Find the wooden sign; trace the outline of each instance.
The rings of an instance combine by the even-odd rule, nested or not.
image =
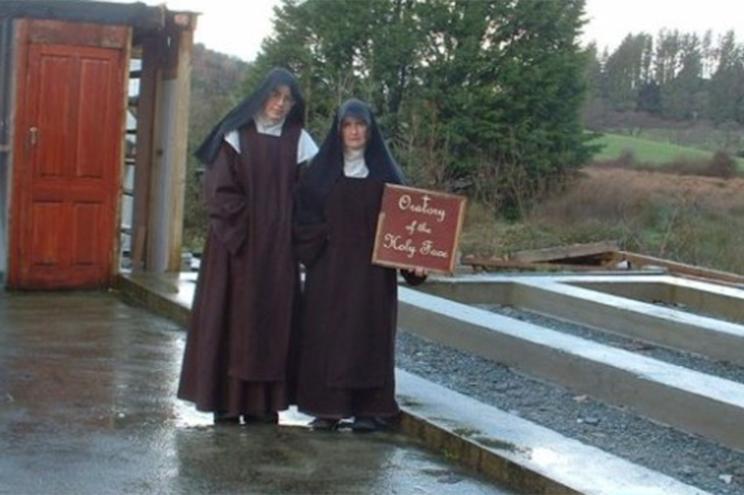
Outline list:
[[[377,226],[372,263],[383,266],[408,269],[423,268],[431,272],[453,273],[458,243],[464,215],[466,199],[461,196],[396,185],[386,184]]]

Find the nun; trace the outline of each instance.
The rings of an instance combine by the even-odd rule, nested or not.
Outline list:
[[[335,430],[343,418],[353,418],[352,429],[358,432],[374,431],[385,425],[400,412],[395,398],[394,357],[397,311],[397,270],[371,264],[377,220],[385,184],[403,184],[403,175],[387,148],[369,105],[351,98],[338,109],[328,134],[299,184],[297,193],[294,237],[295,253],[306,269],[302,308],[302,330],[299,358],[297,404],[300,411],[315,417],[311,424],[314,429]],[[424,282],[425,272],[402,271],[409,284]]]
[[[205,189],[209,226],[194,298],[178,391],[178,398],[193,402],[199,411],[213,412],[215,422],[238,423],[242,417],[244,422],[277,422],[278,412],[287,408],[293,398],[294,354],[299,305],[299,270],[292,251],[293,197],[299,165],[309,161],[317,151],[317,145],[303,128],[305,106],[296,78],[286,70],[278,68],[271,71],[257,89],[224,117],[214,128],[198,149],[196,155],[206,166]]]

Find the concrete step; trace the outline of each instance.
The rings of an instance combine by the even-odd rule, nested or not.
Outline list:
[[[527,323],[401,286],[399,290],[399,325],[402,329],[460,350],[502,363],[524,372],[617,405],[628,406],[644,416],[711,439],[735,449],[744,450],[744,385],[684,368],[532,324]]]
[[[418,376],[398,369],[396,375],[398,395],[404,414],[402,428],[409,434],[417,437],[433,448],[524,493],[645,494],[702,494],[706,492],[572,439],[563,436],[551,430],[428,381]]]

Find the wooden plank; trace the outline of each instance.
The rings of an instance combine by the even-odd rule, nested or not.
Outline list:
[[[736,284],[744,284],[744,276],[734,273],[721,271],[654,257],[626,251],[619,251],[619,255],[625,260],[630,262],[631,267],[639,268],[645,266],[659,266],[667,269],[674,274],[710,280],[714,280],[730,282]]]
[[[610,266],[585,265],[569,264],[524,262],[511,260],[480,258],[471,256],[463,257],[462,264],[472,266],[475,271],[481,270],[486,271],[511,270],[526,271],[579,271],[583,272],[588,271],[605,271],[614,269]]]
[[[573,258],[590,256],[613,252],[619,249],[617,241],[602,241],[593,243],[577,244],[539,249],[518,251],[510,256],[511,260],[523,262],[543,262]]]
[[[154,148],[155,136],[155,123],[157,112],[157,103],[159,74],[158,61],[160,54],[160,40],[156,37],[150,37],[143,40],[142,47],[142,76],[140,80],[140,89],[137,113],[137,125],[135,165],[136,171],[134,188],[133,229],[135,233],[133,242],[134,248],[132,255],[133,270],[143,269],[146,253],[146,242],[150,205],[150,185],[153,161],[155,156]]]
[[[29,26],[29,37],[31,43],[50,44],[60,44],[80,46],[89,46],[125,50],[128,46],[130,38],[129,30],[122,25],[109,25],[86,23],[77,23],[78,29],[70,29],[70,23],[52,20],[34,20]]]
[[[181,251],[183,239],[183,225],[184,203],[186,191],[186,164],[188,160],[189,112],[189,104],[191,100],[191,59],[194,41],[194,31],[190,29],[181,29],[176,36],[178,40],[178,53],[175,67],[176,85],[175,92],[177,105],[172,117],[176,123],[172,137],[173,149],[170,180],[170,187],[172,192],[170,205],[171,219],[169,226],[168,271],[177,272],[181,270]]]
[[[179,62],[174,68],[172,60],[165,60],[165,52],[161,50],[157,65],[158,71],[155,127],[152,133],[152,145],[153,151],[149,182],[149,200],[144,268],[148,271],[162,272],[180,270],[187,153],[188,113],[193,32],[189,30],[178,30],[170,34],[170,50],[177,49]],[[165,50],[162,44],[159,49]]]
[[[124,185],[123,180],[128,164],[127,149],[128,142],[124,136],[127,124],[127,109],[129,85],[129,79],[127,71],[130,66],[133,33],[131,28],[127,28],[127,38],[124,50],[124,60],[120,76],[123,90],[121,95],[122,105],[122,111],[118,131],[118,135],[121,142],[117,157],[119,164],[118,172],[120,190]],[[113,262],[111,266],[111,280],[113,280],[119,272],[121,263],[122,244],[119,230],[121,226],[122,222],[124,202],[121,192],[115,202],[115,223],[114,227],[112,248]]]
[[[170,137],[173,150],[171,156],[172,162],[169,167],[171,174],[170,181],[171,192],[169,208],[170,216],[168,239],[168,257],[167,270],[174,272],[180,271],[182,261],[181,257],[184,207],[188,153],[188,131],[192,56],[193,44],[193,29],[181,29],[173,36],[177,41],[177,58],[175,67],[171,66],[175,76],[175,97],[176,107],[171,116],[175,123],[173,133]]]
[[[22,0],[10,1],[4,0],[0,6],[0,15],[9,17],[22,18],[52,19],[70,22],[85,22],[99,24],[119,24],[132,26],[139,30],[154,31],[161,30],[165,24],[165,9],[160,7],[150,7],[141,2],[127,4],[96,1],[66,0]]]
[[[9,288],[19,287],[21,275],[21,261],[23,257],[20,241],[24,232],[24,226],[21,220],[22,206],[26,199],[26,188],[22,187],[24,183],[26,169],[18,166],[26,160],[26,133],[14,131],[11,134],[14,140],[13,144],[14,150],[11,169],[15,171],[12,175],[12,182],[11,187],[14,192],[10,206],[9,224],[8,229],[10,233],[8,259],[8,277],[7,284]],[[15,97],[16,105],[23,105],[27,98],[28,88],[25,83],[28,59],[28,26],[29,20],[18,20],[16,24],[15,44],[16,49],[14,66],[16,79],[15,84],[16,97]],[[28,123],[25,112],[18,112],[15,117],[14,129],[27,129]]]

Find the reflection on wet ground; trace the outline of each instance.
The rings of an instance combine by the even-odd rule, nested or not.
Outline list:
[[[210,416],[195,412],[191,406],[174,398],[185,335],[176,325],[146,311],[123,304],[111,293],[0,293],[0,493],[422,493],[443,494],[508,493],[426,451],[395,432],[362,436],[346,432],[327,434],[310,431],[301,426],[307,419],[296,412],[282,415],[282,426],[212,426]]]

